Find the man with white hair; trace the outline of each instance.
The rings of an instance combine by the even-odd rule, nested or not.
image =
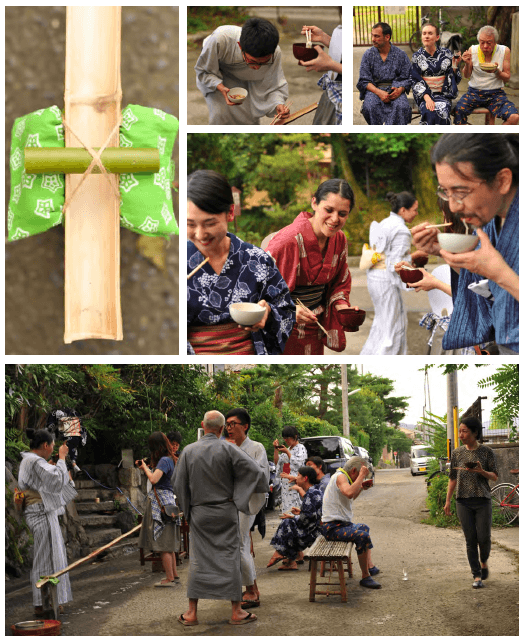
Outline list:
[[[179,504],[190,527],[190,564],[187,594],[190,606],[177,620],[185,626],[197,626],[197,605],[199,599],[230,600],[232,604],[232,615],[229,623],[234,625],[245,624],[258,620],[256,616],[242,609],[242,586],[239,523],[239,512],[250,514],[249,503],[253,493],[263,493],[268,491],[268,481],[264,470],[257,462],[235,445],[219,438],[225,425],[225,418],[220,412],[213,410],[206,413],[201,423],[205,435],[199,440],[185,447],[176,467],[177,472],[174,490]]]
[[[321,533],[328,541],[345,541],[354,543],[362,575],[360,585],[367,588],[380,589],[382,585],[375,581],[372,576],[380,572],[378,568],[373,565],[371,557],[372,544],[369,532],[369,527],[364,524],[353,523],[353,502],[369,484],[362,485],[369,473],[366,460],[358,456],[353,456],[346,463],[343,468],[339,468],[333,475],[324,493],[321,529]]]
[[[487,25],[480,29],[477,36],[479,45],[474,45],[464,52],[462,58],[465,63],[463,71],[463,76],[470,79],[467,93],[457,103],[454,120],[455,125],[466,124],[468,115],[476,108],[486,108],[496,117],[503,119],[503,125],[519,125],[519,116],[516,107],[507,97],[503,88],[505,83],[510,79],[510,49],[503,45],[497,44],[499,34],[496,28]]]

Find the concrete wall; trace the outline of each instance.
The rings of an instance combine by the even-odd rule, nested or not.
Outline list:
[[[498,479],[497,483],[508,482],[513,484],[518,483],[518,475],[510,473],[510,469],[519,469],[519,445],[503,444],[494,444],[489,446],[494,450],[498,469]]]

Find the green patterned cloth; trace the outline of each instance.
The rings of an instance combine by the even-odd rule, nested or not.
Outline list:
[[[120,146],[125,147],[158,147],[160,154],[160,171],[155,174],[120,174],[121,205],[120,210],[121,225],[138,233],[150,236],[167,236],[179,233],[173,210],[171,184],[174,178],[174,164],[171,156],[178,130],[178,119],[160,110],[130,104],[123,112],[120,130]],[[24,147],[65,147],[61,110],[56,105],[16,119],[13,126],[10,164],[11,174],[11,192],[8,210],[8,237],[10,241],[41,233],[63,222],[62,209],[65,197],[65,175],[58,174],[29,175],[24,172]]]

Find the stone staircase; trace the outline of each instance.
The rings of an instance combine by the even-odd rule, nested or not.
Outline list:
[[[94,549],[104,545],[121,535],[121,529],[115,525],[118,515],[114,499],[119,496],[121,504],[125,504],[127,500],[117,491],[104,489],[89,479],[76,479],[75,484],[78,494],[75,500],[75,505],[80,521],[88,538],[88,546]],[[122,545],[129,545],[129,541],[123,540]],[[98,498],[99,502],[94,501]]]

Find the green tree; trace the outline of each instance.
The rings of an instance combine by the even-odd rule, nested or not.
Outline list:
[[[512,427],[511,437],[513,441],[516,437],[516,430],[514,424],[514,420],[519,417],[519,364],[514,363],[503,365],[498,368],[496,373],[479,381],[478,385],[482,388],[492,387],[496,393],[495,406],[492,412],[492,416],[500,423],[507,424]]]

